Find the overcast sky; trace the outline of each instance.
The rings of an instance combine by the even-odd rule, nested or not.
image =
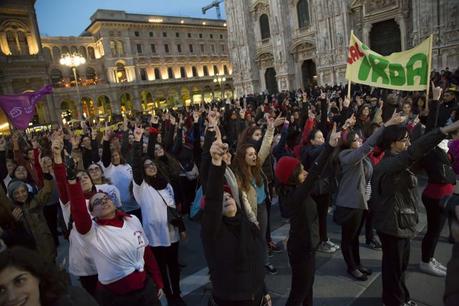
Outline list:
[[[214,0],[72,0],[68,1],[60,0],[38,0],[35,6],[40,33],[44,36],[79,36],[90,23],[89,17],[98,9],[104,9],[123,10],[129,13],[136,13],[156,15],[183,16],[209,18],[217,18],[216,9],[211,9],[203,16],[201,9],[205,5],[209,4]],[[224,3],[220,3],[223,18],[225,18],[224,11]]]

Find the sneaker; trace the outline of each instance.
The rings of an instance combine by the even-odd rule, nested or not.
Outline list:
[[[340,250],[340,246],[339,245],[334,243],[330,240],[328,239],[325,243],[334,248],[337,250]]]
[[[409,300],[409,301],[404,304],[404,305],[409,306],[417,306],[418,305],[415,301],[411,300]]]
[[[336,252],[336,248],[335,248],[331,246],[326,242],[321,242],[318,247],[317,250],[319,252],[331,254]]]
[[[434,258],[432,258],[431,261],[435,266],[441,270],[443,270],[443,271],[447,272],[447,268],[439,262]]]
[[[279,272],[277,270],[272,264],[269,264],[265,265],[266,268],[270,274],[275,275]]]
[[[376,240],[374,239],[372,240],[371,240],[367,242],[366,241],[366,246],[371,249],[376,250],[380,250],[382,249],[382,245]]]
[[[357,269],[352,271],[349,270],[347,271],[350,276],[355,280],[360,281],[364,281],[368,280],[368,279],[367,275],[363,273]]]
[[[442,270],[438,267],[431,261],[428,263],[423,262],[421,261],[419,265],[421,271],[431,275],[443,277],[446,276],[446,271]]]
[[[282,251],[282,249],[273,242],[271,240],[268,244],[268,246],[269,250],[273,253],[281,253]]]

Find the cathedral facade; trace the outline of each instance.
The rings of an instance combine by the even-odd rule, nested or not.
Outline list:
[[[309,87],[315,84],[323,85],[345,83],[345,75],[347,55],[347,47],[351,30],[373,50],[383,55],[412,48],[433,33],[434,37],[432,64],[433,69],[439,70],[449,67],[451,71],[459,66],[459,1],[455,0],[225,0],[227,18],[229,55],[233,66],[233,78],[236,95],[241,95],[262,92],[274,92]]]

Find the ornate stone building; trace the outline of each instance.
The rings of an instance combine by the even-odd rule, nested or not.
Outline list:
[[[54,87],[53,94],[38,104],[36,123],[56,121],[63,115],[75,118],[82,117],[104,117],[112,113],[123,113],[133,111],[149,111],[157,107],[196,103],[226,96],[232,96],[233,92],[231,75],[232,68],[228,58],[226,21],[194,18],[135,14],[112,10],[97,10],[91,17],[91,23],[79,37],[40,37],[36,21],[33,0],[7,0],[0,3],[0,73],[0,87],[3,94],[21,93],[25,90],[35,90],[45,84],[51,83]],[[86,59],[86,63],[76,68],[79,95],[72,69],[61,65],[59,61],[62,55],[68,53],[78,53]],[[225,75],[226,81],[221,83],[215,82],[216,75]]]
[[[345,81],[346,58],[347,46],[351,30],[372,49],[384,55],[411,48],[434,32],[433,59],[433,68],[438,70],[448,66],[452,69],[459,67],[459,1],[454,0],[294,0],[225,0],[228,28],[228,42],[230,58],[234,68],[233,76],[236,95],[266,91],[270,92],[308,87],[313,84],[336,84]]]

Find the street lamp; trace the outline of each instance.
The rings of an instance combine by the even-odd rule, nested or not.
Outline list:
[[[79,114],[78,115],[79,119],[81,119],[82,114],[81,99],[78,82],[76,69],[77,67],[86,63],[86,59],[84,57],[77,53],[66,53],[68,54],[63,54],[59,62],[60,64],[71,68],[73,72],[76,85],[78,100],[77,106]]]
[[[214,83],[218,83],[220,87],[221,91],[221,100],[224,100],[224,95],[223,97],[224,93],[222,83],[224,83],[226,81],[226,77],[223,75],[217,74],[215,78],[213,80]]]

